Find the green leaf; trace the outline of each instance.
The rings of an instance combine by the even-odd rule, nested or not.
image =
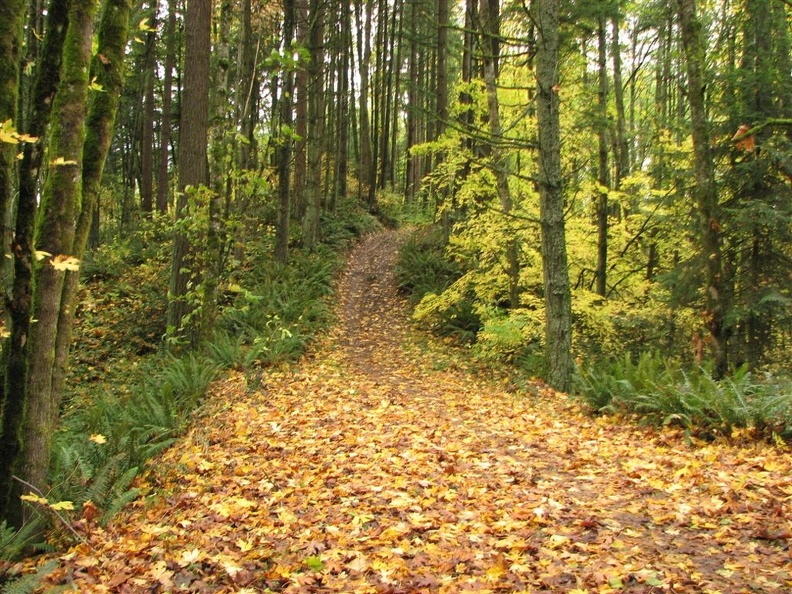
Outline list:
[[[319,556],[314,555],[309,557],[305,561],[305,565],[310,569],[314,571],[322,571],[324,568],[324,564]]]

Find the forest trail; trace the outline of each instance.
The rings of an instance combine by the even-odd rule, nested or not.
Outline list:
[[[388,231],[367,237],[353,253],[340,285],[338,325],[295,369],[265,375],[263,385],[249,386],[241,373],[218,382],[189,434],[154,464],[141,485],[146,495],[105,529],[89,525],[85,543],[68,552],[50,583],[72,583],[82,592],[449,592],[685,592],[728,593],[789,592],[792,587],[792,474],[789,453],[763,446],[688,445],[677,431],[657,431],[584,415],[562,395],[546,390],[537,396],[511,394],[487,380],[445,364],[441,346],[420,346],[411,337],[406,306],[396,293],[391,276],[400,234]]]

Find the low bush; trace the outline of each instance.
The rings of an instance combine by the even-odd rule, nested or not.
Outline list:
[[[413,233],[401,247],[395,268],[395,273],[397,284],[400,290],[407,294],[413,303],[418,303],[426,294],[437,294],[441,293],[462,276],[464,272],[459,265],[447,258],[444,253],[445,245],[441,229],[437,227],[431,227],[426,229]]]
[[[706,434],[730,436],[735,428],[749,428],[764,436],[792,437],[792,383],[768,376],[760,378],[741,368],[728,377],[716,380],[706,368],[682,369],[677,362],[654,353],[645,353],[636,359],[627,355],[619,359],[611,359],[593,363],[578,369],[575,394],[595,412],[604,413],[623,412],[637,414],[657,424],[677,424],[690,431]]]
[[[210,385],[222,369],[242,369],[246,371],[295,359],[331,320],[329,301],[335,277],[342,263],[337,249],[361,234],[378,227],[380,223],[361,209],[339,203],[337,217],[325,221],[324,238],[335,247],[320,244],[311,254],[293,249],[288,266],[276,264],[271,257],[271,235],[262,236],[259,243],[249,244],[245,263],[238,263],[223,281],[224,295],[214,340],[199,351],[175,357],[160,349],[108,349],[107,343],[127,345],[141,321],[153,319],[164,326],[164,275],[168,263],[157,225],[141,225],[146,237],[125,239],[117,250],[111,247],[96,252],[82,274],[94,285],[97,296],[110,291],[115,298],[105,301],[86,293],[90,301],[80,308],[75,349],[79,364],[71,376],[72,388],[64,399],[61,427],[53,439],[50,491],[31,503],[39,513],[38,525],[28,524],[21,532],[0,525],[0,561],[12,560],[31,548],[29,534],[37,533],[42,521],[50,526],[49,537],[56,544],[74,539],[68,523],[81,515],[83,504],[95,506],[98,522],[105,523],[139,494],[132,482],[149,460],[174,443],[186,427]],[[147,300],[158,304],[154,316],[151,303],[143,309],[136,291],[152,292],[155,285],[163,287],[163,294]],[[59,502],[71,502],[72,509],[52,507]],[[0,582],[7,570],[0,564]],[[162,338],[165,327],[154,332]]]

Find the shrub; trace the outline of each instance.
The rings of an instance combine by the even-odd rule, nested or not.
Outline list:
[[[400,249],[395,269],[395,274],[398,287],[409,296],[413,303],[417,303],[426,295],[432,293],[437,294],[442,292],[463,275],[463,271],[459,265],[447,259],[444,254],[444,242],[441,228],[433,227],[412,234]]]
[[[473,354],[484,362],[497,364],[505,361],[516,366],[524,372],[535,374],[539,372],[542,366],[542,353],[544,340],[543,331],[543,308],[529,307],[523,307],[509,310],[490,309],[483,318],[483,324],[476,337]]]
[[[767,377],[761,380],[743,368],[736,370],[730,377],[715,379],[707,369],[702,367],[684,370],[674,360],[663,357],[656,353],[644,353],[636,360],[627,355],[619,359],[607,359],[578,369],[575,387],[576,396],[597,412],[613,412],[620,411],[637,414],[657,424],[679,424],[688,430],[730,436],[735,428],[749,428],[763,434],[789,435],[792,430],[792,387],[789,382]]]

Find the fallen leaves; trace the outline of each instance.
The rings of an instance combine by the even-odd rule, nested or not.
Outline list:
[[[590,418],[555,394],[515,397],[480,378],[449,369],[431,370],[434,350],[413,361],[400,346],[408,335],[399,315],[400,306],[386,287],[355,290],[354,277],[348,276],[339,332],[298,369],[271,374],[261,390],[248,389],[242,375],[232,375],[215,385],[210,401],[190,434],[156,463],[142,487],[149,496],[107,528],[89,534],[90,549],[81,545],[65,558],[52,583],[70,583],[82,591],[143,592],[155,589],[188,592],[537,592],[602,593],[698,592],[702,593],[785,592],[792,588],[790,545],[792,502],[792,466],[788,452],[759,445],[739,448],[723,443],[686,445],[680,434],[624,424],[616,418]]]

